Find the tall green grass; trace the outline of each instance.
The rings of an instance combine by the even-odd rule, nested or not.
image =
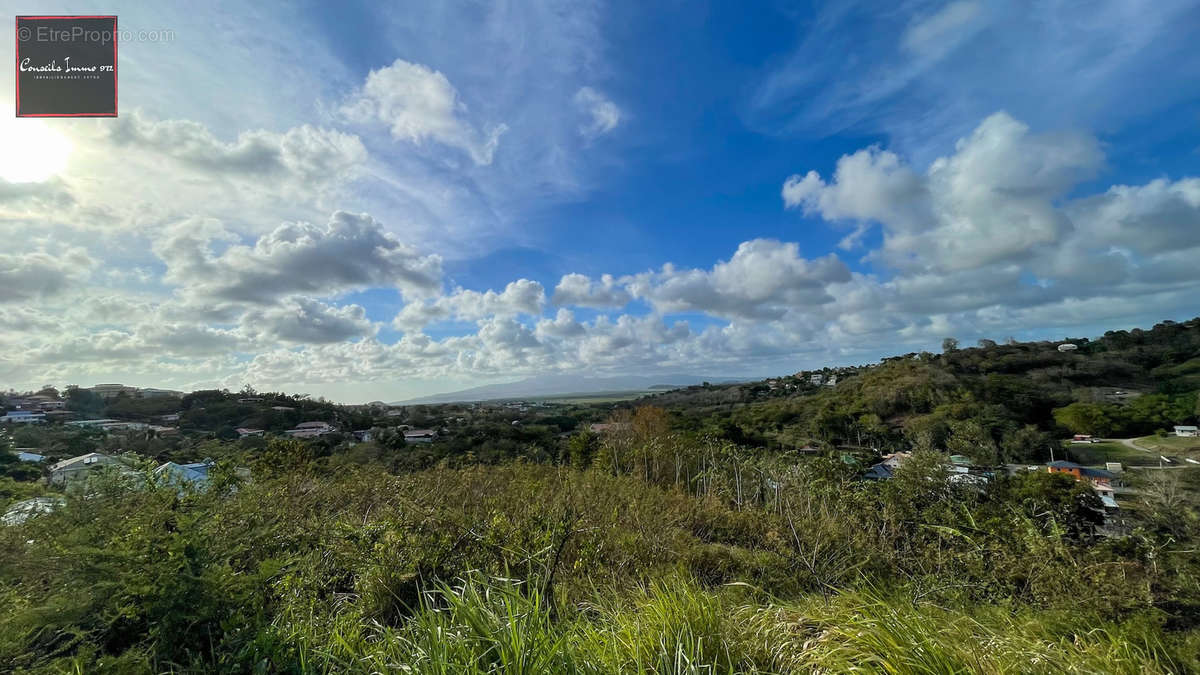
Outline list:
[[[785,672],[932,674],[973,673],[1169,673],[1185,671],[1158,638],[1156,632],[1136,623],[1123,626],[1081,621],[1082,617],[987,608],[967,613],[862,593],[839,595],[829,606],[817,602],[803,608],[742,608],[743,618],[761,644],[774,646],[768,651],[772,665]]]
[[[1189,672],[1198,666],[1176,655],[1152,623],[1139,621],[1118,625],[1067,614],[989,607],[970,612],[955,611],[870,592],[853,592],[788,604],[765,603],[744,589],[705,590],[684,579],[663,580],[640,590],[618,594],[597,593],[594,601],[556,611],[535,585],[475,575],[455,585],[439,585],[423,594],[421,604],[396,627],[356,617],[351,609],[324,628],[310,617],[294,616],[296,630],[284,642],[305,645],[296,663],[301,672],[388,672],[489,675],[573,674],[864,673],[903,674],[1010,673],[1082,674],[1087,673],[1148,674]]]

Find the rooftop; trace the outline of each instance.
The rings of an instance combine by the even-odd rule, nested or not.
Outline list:
[[[1115,474],[1103,469],[1097,469],[1088,467],[1071,462],[1062,460],[1050,462],[1047,466],[1055,469],[1077,471],[1083,476],[1103,478],[1115,478]]]
[[[84,465],[98,463],[104,460],[110,460],[114,458],[95,452],[63,460],[51,466],[51,471],[57,471],[77,465]]]

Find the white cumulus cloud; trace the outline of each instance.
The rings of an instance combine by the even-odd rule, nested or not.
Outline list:
[[[489,165],[507,127],[504,123],[489,126],[485,131],[477,128],[466,118],[468,111],[457,90],[443,74],[424,65],[399,59],[390,65],[370,72],[363,86],[341,108],[348,119],[359,122],[377,122],[385,124],[394,138],[420,144],[429,140],[467,152],[476,164]]]

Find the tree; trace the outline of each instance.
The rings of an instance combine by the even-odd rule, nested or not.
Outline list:
[[[1020,429],[1004,436],[1001,445],[1001,460],[1007,462],[1043,461],[1048,459],[1052,449],[1058,444],[1051,435],[1032,425],[1027,425]]]
[[[1195,532],[1200,531],[1200,510],[1196,498],[1182,483],[1179,477],[1179,472],[1168,471],[1149,472],[1139,490],[1140,514],[1146,523],[1155,531],[1182,539]]]
[[[386,450],[393,451],[401,450],[405,447],[406,443],[403,430],[393,427],[373,429],[372,434],[375,443]]]
[[[635,410],[632,419],[633,430],[639,441],[645,442],[665,435],[669,429],[669,417],[666,411],[661,407],[649,405],[642,405]]]
[[[980,463],[988,465],[998,463],[998,451],[994,441],[982,424],[975,420],[965,420],[951,423],[950,427],[951,431],[946,443],[947,450],[952,454],[964,455]]]
[[[34,481],[41,477],[42,473],[40,465],[19,460],[17,455],[0,446],[0,476],[7,476],[19,481]]]
[[[82,389],[78,387],[68,387],[66,391],[67,409],[71,411],[87,415],[96,415],[101,414],[105,407],[105,403],[102,397],[89,390]]]
[[[860,416],[855,424],[856,432],[861,436],[865,437],[865,440],[874,445],[879,445],[881,441],[886,440],[890,432],[889,428],[878,415],[872,413],[868,413]],[[862,445],[862,438],[859,438],[859,445]]]
[[[951,337],[945,337],[942,343],[942,349],[943,353],[948,353],[956,351],[958,348],[958,339]]]
[[[271,439],[268,443],[266,448],[254,458],[253,471],[256,476],[276,476],[292,472],[300,472],[306,470],[315,457],[311,445],[302,441],[294,439]]]
[[[1094,490],[1085,481],[1077,480],[1069,474],[1038,471],[1019,473],[1006,483],[1010,500],[1020,504],[1025,514],[1049,527],[1052,521],[1065,529],[1068,535],[1077,538],[1091,535],[1095,527],[1104,524],[1102,505]]]
[[[1077,402],[1053,411],[1054,418],[1057,423],[1075,433],[1081,433],[1102,436],[1110,432],[1113,427],[1113,423],[1104,406],[1092,403]]]
[[[570,437],[567,443],[567,449],[568,461],[572,467],[580,469],[586,468],[592,464],[598,442],[596,435],[586,430]]]

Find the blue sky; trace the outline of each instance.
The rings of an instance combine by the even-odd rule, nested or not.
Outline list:
[[[1064,2],[614,3],[562,1],[543,3],[221,3],[203,7],[64,3],[61,13],[111,11],[128,31],[170,31],[166,39],[131,38],[120,48],[121,116],[118,120],[7,120],[0,127],[15,150],[0,160],[0,226],[14,247],[0,254],[0,277],[10,291],[0,305],[0,385],[109,381],[184,388],[219,386],[304,391],[342,400],[394,399],[544,373],[691,373],[710,376],[761,376],[939,346],[942,338],[1062,338],[1192,316],[1200,278],[1200,52],[1192,49],[1200,8],[1188,2]],[[13,90],[11,73],[0,74],[0,99]]]

